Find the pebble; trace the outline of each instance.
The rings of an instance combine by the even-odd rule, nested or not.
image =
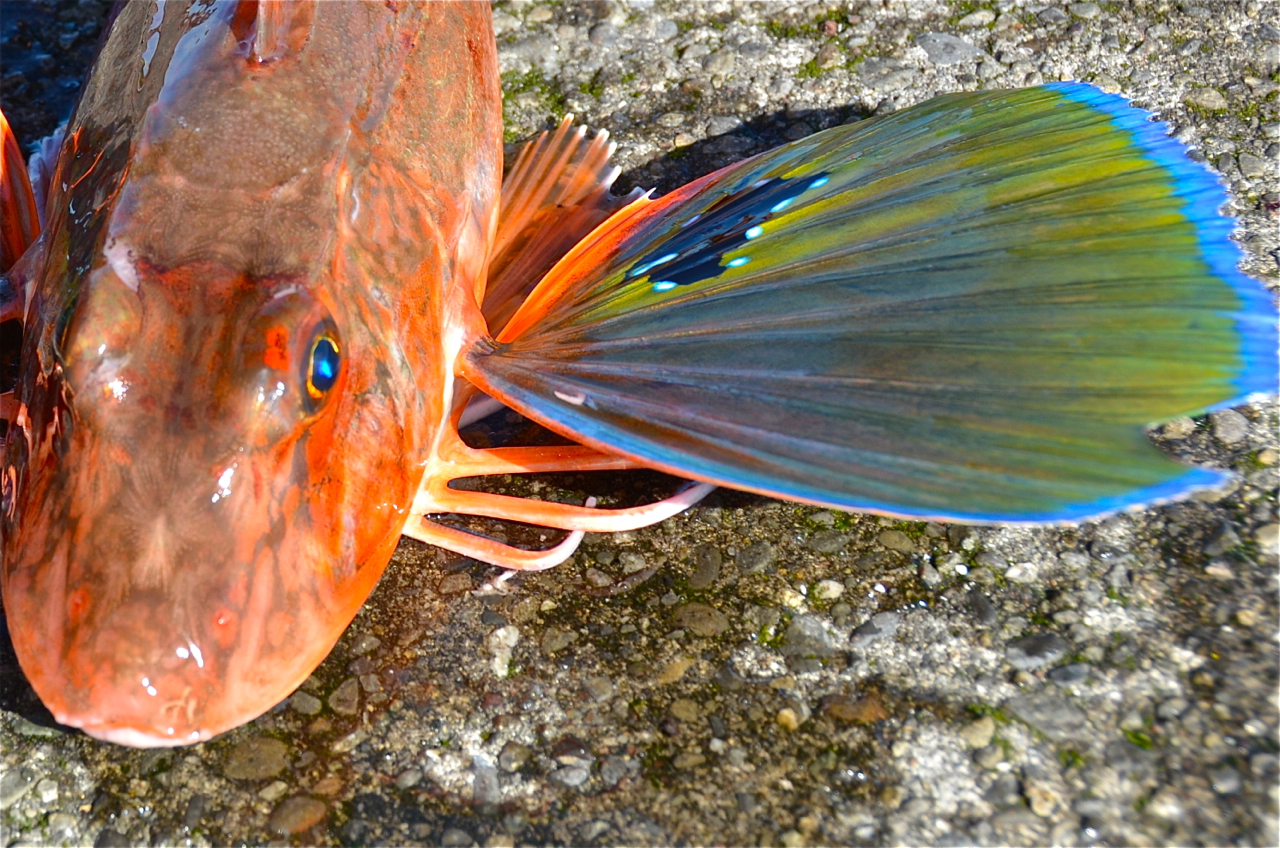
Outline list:
[[[301,714],[311,716],[317,715],[321,710],[323,705],[320,699],[309,693],[301,691],[296,691],[290,697],[288,702],[291,709]]]
[[[693,590],[702,590],[711,587],[717,580],[721,571],[723,558],[719,549],[711,545],[701,545],[695,553],[695,570],[688,582],[688,587]]]
[[[1092,668],[1088,663],[1078,662],[1061,666],[1050,670],[1046,676],[1052,682],[1061,686],[1066,686],[1081,682],[1088,678]]]
[[[768,542],[754,542],[738,554],[735,561],[740,570],[747,574],[763,572],[770,570],[776,558],[776,548]]]
[[[397,776],[395,783],[398,788],[403,790],[412,788],[420,783],[423,777],[423,773],[421,769],[417,768],[409,768]]]
[[[1216,439],[1226,445],[1238,444],[1246,439],[1248,434],[1248,420],[1240,413],[1233,409],[1223,409],[1211,414],[1210,418],[1214,435]]]
[[[961,729],[960,734],[966,745],[971,749],[982,749],[990,744],[996,730],[994,719],[990,716],[984,716],[972,722]]]
[[[879,543],[883,546],[889,549],[905,553],[913,553],[916,549],[916,543],[902,531],[890,529],[879,532],[877,539]]]
[[[708,120],[707,127],[707,136],[719,136],[733,131],[741,127],[743,123],[740,119],[734,116],[713,116]]]
[[[975,764],[984,769],[993,770],[1003,761],[1004,753],[1002,748],[999,745],[990,744],[975,751],[973,757]]]
[[[837,599],[843,594],[845,587],[840,581],[828,579],[823,579],[814,588],[814,597],[819,600],[830,601]]]
[[[1228,103],[1223,94],[1214,88],[1205,87],[1203,88],[1194,88],[1183,96],[1184,102],[1193,107],[1212,112],[1223,111],[1228,108]]]
[[[447,575],[440,580],[437,585],[437,592],[442,595],[458,594],[471,591],[473,587],[472,578],[467,574],[462,572]]]
[[[381,640],[370,634],[360,634],[356,639],[351,649],[351,653],[356,656],[361,656],[369,653],[377,649],[381,644]]]
[[[673,617],[673,622],[677,627],[688,630],[702,637],[713,637],[724,633],[729,627],[729,620],[725,614],[716,609],[705,604],[697,603],[690,603],[677,608]]]
[[[1023,637],[1012,642],[1007,646],[1006,653],[1007,660],[1014,668],[1028,671],[1056,663],[1068,652],[1069,646],[1062,638],[1052,633],[1041,633]]]
[[[668,711],[674,717],[685,722],[693,722],[702,716],[702,709],[695,701],[685,698],[681,698],[674,701],[670,706]]]
[[[620,756],[610,755],[602,761],[599,773],[600,780],[607,787],[612,788],[618,785],[621,781],[630,771],[627,760]]]
[[[498,767],[507,772],[515,772],[522,768],[529,759],[532,753],[530,748],[520,743],[513,741],[508,741],[501,750],[498,757]]]
[[[724,76],[732,73],[736,63],[736,54],[729,48],[722,48],[705,57],[702,62],[703,69],[709,74],[715,76]]]
[[[1262,553],[1274,556],[1280,549],[1280,524],[1272,522],[1259,527],[1255,532],[1255,539]]]
[[[1210,556],[1218,556],[1240,545],[1242,541],[1232,525],[1225,521],[1216,533],[1204,546],[1204,552]]]
[[[998,613],[993,603],[982,590],[975,586],[967,593],[966,600],[969,608],[981,625],[988,626],[995,624],[998,620]]]
[[[1100,8],[1097,4],[1090,2],[1082,2],[1068,4],[1068,10],[1077,17],[1088,20],[1098,17],[1101,12]]]
[[[288,747],[282,742],[271,737],[257,736],[240,742],[230,749],[223,764],[223,774],[231,779],[260,780],[273,777],[282,771],[288,764]]]
[[[547,778],[552,782],[568,788],[576,788],[586,783],[590,777],[590,770],[582,766],[566,766],[552,771]]]
[[[974,59],[982,55],[982,51],[960,38],[946,33],[928,32],[916,36],[916,44],[923,49],[932,63],[936,65],[947,66]]]
[[[801,614],[793,617],[783,634],[780,651],[785,655],[794,656],[808,656],[827,657],[838,653],[841,649],[837,636],[831,631],[822,618],[813,615]]]
[[[336,713],[349,716],[354,715],[359,711],[360,688],[358,679],[353,677],[344,681],[328,696],[327,701],[331,709]]]
[[[802,722],[800,714],[794,709],[787,707],[782,709],[777,713],[776,720],[778,724],[788,731],[793,731],[799,728]]]
[[[1039,12],[1037,16],[1042,23],[1049,24],[1057,24],[1062,23],[1068,20],[1068,15],[1059,8],[1051,6]]]
[[[850,646],[856,650],[861,650],[878,641],[890,638],[895,634],[901,617],[897,612],[882,612],[875,615],[869,620],[852,631],[849,638]]]
[[[1032,726],[1054,741],[1061,741],[1075,737],[1087,728],[1087,717],[1081,709],[1061,696],[1050,692],[1040,692],[1015,696],[1004,704],[1005,711]]]
[[[475,841],[469,832],[461,829],[452,827],[444,830],[440,838],[440,843],[443,848],[466,848],[475,845]]]
[[[957,26],[963,28],[971,28],[984,27],[994,22],[996,18],[996,13],[988,9],[979,9],[965,15],[957,21]]]
[[[578,632],[549,626],[543,633],[539,642],[541,651],[544,655],[551,656],[563,650],[579,638]]]
[[[320,800],[307,796],[295,796],[286,800],[272,812],[268,822],[268,830],[284,835],[300,833],[309,829],[319,823],[327,814],[327,805]]]
[[[7,809],[21,799],[31,788],[34,782],[24,769],[8,768],[0,777],[0,810]]]
[[[809,549],[819,553],[826,554],[836,553],[847,545],[850,540],[849,535],[833,530],[816,532],[805,544]]]
[[[1236,794],[1242,789],[1242,781],[1240,773],[1234,768],[1227,766],[1218,768],[1212,769],[1209,773],[1211,784],[1214,791],[1222,795]]]

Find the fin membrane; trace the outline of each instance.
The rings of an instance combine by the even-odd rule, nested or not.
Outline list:
[[[549,272],[498,339],[467,354],[467,378],[508,405],[565,435],[670,472],[789,499],[905,516],[978,521],[1066,521],[1169,498],[1220,479],[1218,472],[1185,467],[1167,458],[1144,437],[1144,424],[1231,404],[1250,393],[1276,391],[1276,311],[1264,288],[1238,271],[1231,221],[1217,212],[1225,197],[1216,180],[1142,111],[1084,84],[1058,84],[1025,90],[952,94],[891,115],[829,130],[724,169],[608,222]]]
[[[545,132],[524,147],[503,184],[498,229],[491,252],[487,289],[482,308],[492,334],[497,334],[536,284],[569,249],[627,202],[610,194],[609,189],[620,171],[608,162],[615,147],[604,130],[588,141],[584,127],[574,127],[569,115],[552,134]]]

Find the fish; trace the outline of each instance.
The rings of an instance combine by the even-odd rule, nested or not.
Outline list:
[[[402,535],[515,571],[549,568],[569,557],[584,534],[644,526],[682,511],[718,485],[847,510],[958,522],[1067,523],[1182,497],[1225,476],[1170,460],[1145,437],[1148,424],[1236,404],[1276,389],[1276,308],[1265,287],[1242,273],[1218,181],[1144,111],[1082,82],[947,95],[901,111],[817,133],[703,177],[664,196],[612,196],[611,144],[566,122],[527,145],[504,180],[497,52],[487,3],[188,2],[119,5],[52,168],[48,197],[30,192],[5,126],[3,316],[23,321],[22,367],[3,408],[9,425],[0,473],[1,578],[10,631],[23,671],[57,720],[105,741],[147,748],[197,743],[251,720],[289,695],[323,659],[374,587]],[[654,468],[693,482],[667,499],[627,510],[548,502],[453,488],[453,480],[497,474]],[[477,449],[458,436],[462,421],[503,405],[563,436],[572,444]],[[527,551],[438,521],[440,513],[495,517],[569,531],[549,550]]]

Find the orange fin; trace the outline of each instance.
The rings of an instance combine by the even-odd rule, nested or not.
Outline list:
[[[604,130],[588,141],[585,128],[572,126],[572,116],[567,116],[554,133],[545,132],[524,147],[503,184],[498,229],[490,255],[489,280],[482,308],[491,334],[496,335],[541,278],[571,247],[630,200],[611,195],[609,189],[620,170],[608,162],[615,147]]]
[[[0,232],[0,272],[6,271],[16,263],[39,234],[39,217],[24,157],[4,115],[0,111],[0,143],[3,149],[0,153]]]

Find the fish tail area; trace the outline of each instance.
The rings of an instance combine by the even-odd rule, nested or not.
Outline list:
[[[524,146],[503,184],[498,228],[490,257],[489,278],[482,308],[492,334],[498,333],[541,277],[576,243],[627,202],[610,194],[610,187],[620,171],[608,161],[615,148],[604,130],[588,140],[585,127],[575,127],[569,115],[554,132],[545,132]]]
[[[656,201],[633,205],[596,229],[547,274],[497,337],[465,352],[462,376],[493,397],[579,443],[678,475],[789,499],[898,516],[967,521],[1063,523],[1166,500],[1221,481],[1223,473],[1174,463],[1150,442],[1143,428],[1154,422],[1228,406],[1278,386],[1276,308],[1266,288],[1240,272],[1232,222],[1218,211],[1226,198],[1216,178],[1145,112],[1083,83],[1063,83],[1028,89],[951,94],[897,113],[819,133],[703,178]]]
[[[0,273],[8,271],[22,256],[39,235],[40,229],[37,208],[24,157],[6,118],[0,113],[0,203]],[[5,302],[5,320],[12,316],[8,315],[9,307]]]

